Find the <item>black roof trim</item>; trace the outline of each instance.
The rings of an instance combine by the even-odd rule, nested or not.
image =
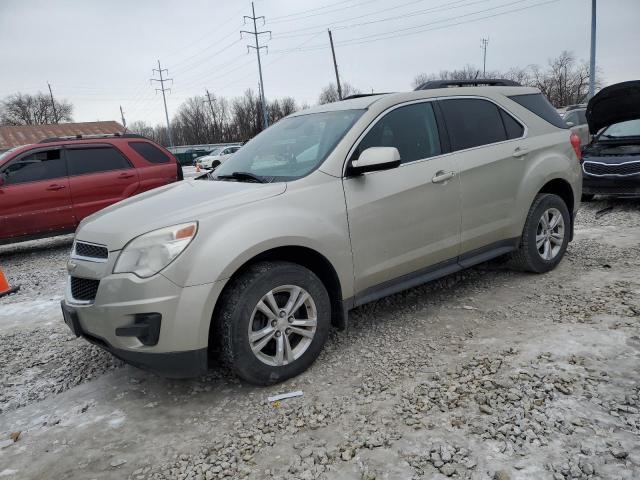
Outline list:
[[[140,138],[147,139],[142,135],[135,134],[129,133],[123,134],[117,133],[112,134],[100,134],[78,135],[68,136],[50,137],[39,141],[38,144],[65,141],[96,139],[121,138]]]
[[[521,84],[512,80],[504,79],[471,79],[467,80],[441,80],[427,81],[416,88],[415,91],[424,90],[455,87],[476,86],[522,86]]]
[[[346,100],[359,98],[372,96],[383,95],[390,93],[391,92],[380,92],[378,93],[373,93],[355,94],[342,98],[342,100]]]

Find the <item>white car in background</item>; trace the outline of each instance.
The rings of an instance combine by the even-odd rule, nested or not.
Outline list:
[[[215,149],[207,155],[197,159],[197,164],[199,164],[201,168],[210,169],[214,169],[231,157],[231,155],[242,147],[239,145],[231,145],[233,146],[219,147]]]

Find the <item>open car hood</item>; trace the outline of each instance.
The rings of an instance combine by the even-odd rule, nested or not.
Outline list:
[[[604,128],[616,123],[640,118],[640,80],[633,80],[612,85],[604,88],[589,100],[586,111],[586,116],[590,132],[595,134]]]

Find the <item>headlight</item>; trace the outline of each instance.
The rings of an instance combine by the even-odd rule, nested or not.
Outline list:
[[[148,278],[162,270],[168,265],[187,247],[194,237],[197,231],[197,222],[192,222],[156,230],[142,235],[134,239],[127,244],[120,254],[114,268],[113,273],[133,273],[142,278]]]

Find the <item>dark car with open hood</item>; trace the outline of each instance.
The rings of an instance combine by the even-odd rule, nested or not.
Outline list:
[[[583,201],[591,200],[594,195],[640,196],[640,79],[611,85],[603,89],[588,102],[586,114],[590,132],[594,136],[592,141],[582,149],[583,189]]]

